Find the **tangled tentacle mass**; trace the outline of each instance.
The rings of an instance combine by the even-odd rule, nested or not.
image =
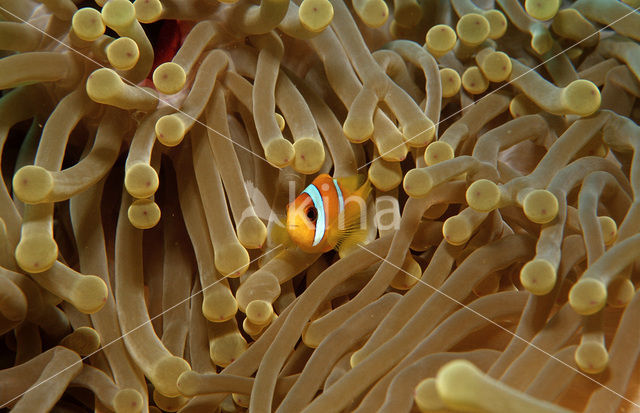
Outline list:
[[[640,1],[627,0],[0,0],[0,144],[3,181],[0,193],[0,406],[16,412],[238,412],[266,413],[389,412],[640,412],[640,105]],[[304,253],[289,239],[285,217],[288,204],[321,172],[336,178],[367,177],[374,189],[366,210],[367,240],[344,252]]]

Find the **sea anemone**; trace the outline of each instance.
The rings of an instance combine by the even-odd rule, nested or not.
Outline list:
[[[144,411],[288,413],[453,411],[512,412],[625,412],[640,409],[640,191],[640,17],[637,0],[495,0],[134,0],[0,0],[0,142],[3,180],[0,195],[0,407],[17,412]],[[322,172],[337,178],[364,177],[375,187],[367,206],[366,241],[346,251],[311,254],[298,249],[285,228],[287,205]]]

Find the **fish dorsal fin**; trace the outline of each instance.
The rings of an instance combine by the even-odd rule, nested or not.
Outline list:
[[[335,178],[338,183],[342,189],[346,191],[350,194],[354,193],[357,189],[361,187],[367,180],[366,175],[362,174],[350,176],[347,177]]]
[[[361,186],[357,189],[356,194],[366,201],[367,202],[372,190],[372,186],[370,180],[366,179],[365,180]]]

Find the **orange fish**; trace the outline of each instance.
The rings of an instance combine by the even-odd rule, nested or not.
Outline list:
[[[288,205],[286,226],[291,240],[304,251],[312,253],[321,253],[336,249],[343,252],[361,242],[366,238],[366,203],[372,187],[367,179],[363,184],[361,175],[345,178],[333,178],[326,174],[321,174],[312,181],[292,203]]]

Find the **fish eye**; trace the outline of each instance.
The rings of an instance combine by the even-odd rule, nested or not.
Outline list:
[[[311,221],[314,222],[317,218],[317,211],[315,207],[311,207],[307,209],[306,214],[307,218]]]

